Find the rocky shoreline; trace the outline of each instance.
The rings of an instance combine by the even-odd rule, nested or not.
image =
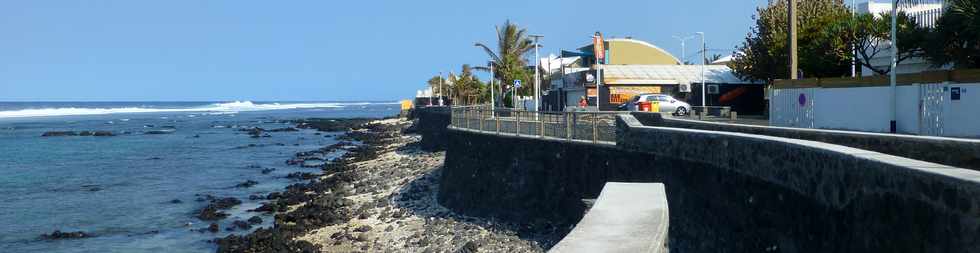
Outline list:
[[[297,154],[295,159],[286,161],[294,165],[314,165],[322,168],[323,174],[296,174],[295,178],[307,181],[288,186],[285,191],[268,194],[268,202],[252,211],[276,214],[273,227],[258,229],[247,235],[231,235],[213,240],[218,245],[217,252],[471,252],[542,252],[557,241],[555,232],[530,231],[528,226],[504,223],[459,215],[439,205],[435,200],[444,153],[422,151],[418,146],[420,137],[406,133],[412,123],[404,119],[393,118],[381,120],[354,119],[349,121],[316,119],[296,121],[297,127],[331,131],[351,129],[338,138],[341,142],[319,150]],[[326,163],[308,163],[320,159],[318,154],[338,149],[348,150],[343,156]]]

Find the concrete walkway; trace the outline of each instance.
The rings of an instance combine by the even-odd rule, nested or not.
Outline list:
[[[638,252],[667,252],[666,245],[668,226],[668,207],[664,185],[660,183],[624,183],[608,182],[604,187],[595,204],[572,231],[548,252]]]

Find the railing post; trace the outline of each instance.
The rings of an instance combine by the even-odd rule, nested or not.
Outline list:
[[[597,138],[598,132],[597,125],[598,117],[598,113],[594,113],[596,114],[593,114],[592,123],[592,127],[593,133],[592,135],[593,143],[597,143]]]
[[[566,136],[566,140],[571,141],[572,136],[572,132],[571,117],[570,118],[571,112],[566,112],[562,115],[564,115],[564,119]]]
[[[516,125],[515,130],[516,128],[515,134],[518,136],[520,136],[520,111],[516,111],[516,110],[514,111],[516,120]]]
[[[481,132],[484,131],[485,112],[485,111],[481,109],[479,111],[479,117],[478,115],[480,126],[480,130]]]
[[[494,117],[495,123],[495,131],[498,136],[500,133],[500,121],[499,117]],[[494,110],[493,112],[495,113],[495,109],[492,110]]]
[[[545,137],[545,128],[544,130],[545,124],[544,125],[545,118],[545,114],[543,114],[540,112],[536,112],[538,117],[537,117],[539,121],[539,127],[540,137]]]

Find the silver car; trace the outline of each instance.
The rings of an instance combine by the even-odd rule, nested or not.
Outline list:
[[[630,111],[639,111],[640,102],[658,102],[659,106],[660,112],[668,112],[677,115],[685,115],[689,113],[691,106],[687,103],[676,99],[669,95],[657,94],[640,94],[635,96],[629,101],[624,104],[620,108]]]

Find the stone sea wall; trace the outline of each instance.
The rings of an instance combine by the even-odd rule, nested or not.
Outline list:
[[[412,110],[412,118],[417,119],[416,129],[422,137],[420,144],[422,148],[427,151],[438,151],[445,150],[447,141],[446,128],[451,122],[451,111],[449,107],[420,107]]]
[[[955,138],[903,135],[819,129],[808,129],[749,125],[679,119],[663,117],[658,113],[635,112],[631,114],[644,125],[652,126],[735,132],[817,141],[863,149],[958,167],[980,170],[980,140]]]
[[[494,135],[453,128],[446,129],[447,151],[439,197],[440,204],[470,215],[531,224],[549,222],[573,224],[582,217],[585,206],[581,200],[596,198],[605,182],[660,182],[665,183],[670,210],[668,244],[671,250],[682,252],[967,252],[980,248],[980,172],[903,158],[831,144],[766,136],[645,126],[632,116],[621,116],[618,123],[617,145],[601,145]]]

